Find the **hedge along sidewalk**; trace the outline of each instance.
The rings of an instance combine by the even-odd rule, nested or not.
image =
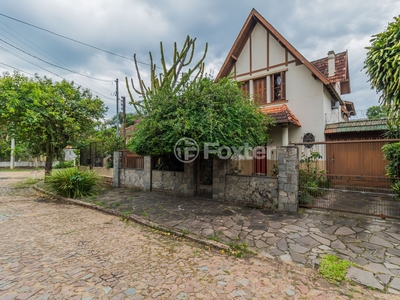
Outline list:
[[[68,198],[57,195],[51,192],[33,185],[33,187],[37,191],[43,193],[52,197],[64,203],[78,205],[87,208],[96,210],[119,217],[120,217],[151,228],[157,230],[170,233],[176,236],[184,238],[215,249],[220,250],[228,251],[231,249],[228,245],[212,240],[204,239],[196,235],[188,233],[188,234],[172,229],[143,218],[137,215],[131,214],[127,215],[118,210],[104,207],[91,203],[75,199]]]

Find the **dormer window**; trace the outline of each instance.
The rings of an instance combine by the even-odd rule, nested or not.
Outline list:
[[[271,76],[271,90],[272,94],[271,101],[283,100],[286,99],[285,82],[285,72],[279,72],[281,73],[276,73],[272,75]]]

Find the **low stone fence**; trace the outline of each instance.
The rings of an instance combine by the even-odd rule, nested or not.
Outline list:
[[[225,201],[237,204],[242,204],[254,207],[271,208],[278,206],[278,177],[250,176],[226,175],[225,188]]]
[[[213,174],[212,197],[214,200],[265,208],[276,208],[280,211],[287,212],[297,212],[298,208],[298,190],[299,164],[298,151],[297,147],[278,147],[278,166],[279,172],[278,177],[233,175],[230,174],[229,161],[216,158],[213,159]],[[123,186],[136,188],[144,190],[152,190],[163,191],[171,194],[187,196],[195,196],[198,188],[197,175],[195,165],[196,162],[188,163],[184,163],[184,172],[171,171],[151,170],[151,157],[144,157],[144,161],[143,168],[137,169],[121,168],[120,152],[114,152],[114,176],[113,187]]]

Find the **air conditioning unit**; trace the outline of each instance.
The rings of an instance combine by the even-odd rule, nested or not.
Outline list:
[[[332,104],[331,107],[333,109],[339,109],[340,105],[339,101],[335,101],[330,104]]]

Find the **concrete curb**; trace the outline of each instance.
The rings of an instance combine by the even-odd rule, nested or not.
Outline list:
[[[139,224],[158,230],[165,232],[169,232],[176,236],[188,239],[197,243],[205,245],[218,250],[222,250],[227,251],[231,248],[227,245],[216,241],[204,239],[192,234],[185,234],[179,231],[174,230],[153,222],[136,215],[123,215],[120,211],[103,207],[90,203],[74,199],[63,197],[50,192],[36,186],[32,186],[35,190],[48,195],[55,198],[60,201],[65,203],[77,205],[87,208],[96,210],[105,213],[119,217],[122,217]]]

